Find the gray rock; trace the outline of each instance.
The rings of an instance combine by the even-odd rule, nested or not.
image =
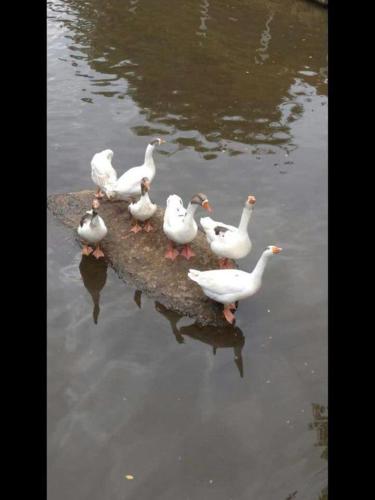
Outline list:
[[[166,308],[182,315],[196,318],[196,323],[203,326],[207,325],[231,328],[222,316],[222,306],[209,299],[204,295],[199,286],[187,277],[188,269],[193,268],[201,270],[218,269],[218,258],[211,252],[204,233],[200,231],[191,246],[196,256],[188,261],[180,256],[173,262],[164,258],[167,245],[167,239],[163,232],[162,227],[164,210],[158,207],[157,211],[151,222],[156,230],[150,232],[130,233],[131,219],[128,209],[128,203],[124,201],[114,201],[102,200],[98,212],[107,225],[108,233],[101,245],[108,262],[118,275],[129,285],[155,299]],[[79,240],[76,230],[81,217],[90,209],[94,195],[94,191],[80,191],[82,192],[49,195],[47,202],[48,208],[63,224],[74,230],[77,242]]]

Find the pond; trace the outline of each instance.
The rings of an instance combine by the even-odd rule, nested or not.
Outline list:
[[[252,270],[265,246],[273,243],[285,249],[268,264],[260,293],[240,303],[234,329],[197,328],[192,319],[178,316],[120,280],[104,260],[83,259],[70,231],[48,214],[48,307],[47,380],[48,500],[214,500],[316,500],[326,498],[327,472],[327,205],[327,10],[304,0],[157,0],[52,0],[47,5],[48,119],[48,194],[94,188],[89,174],[92,155],[108,147],[114,151],[113,165],[120,174],[132,166],[141,164],[148,140],[161,136],[167,141],[154,155],[157,170],[151,197],[162,207],[168,195],[176,192],[187,202],[196,191],[208,194],[216,220],[237,225],[246,195],[255,194],[257,202],[248,230],[254,246],[250,254],[238,263],[243,270]]]

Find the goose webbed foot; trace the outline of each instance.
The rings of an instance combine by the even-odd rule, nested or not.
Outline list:
[[[104,253],[103,252],[100,248],[99,245],[97,245],[95,251],[92,252],[92,255],[97,259],[102,258],[100,257],[104,257]]]
[[[184,257],[188,260],[192,257],[196,255],[192,250],[189,244],[185,244],[183,249],[180,253],[180,255]]]
[[[179,254],[179,253],[176,249],[171,241],[169,241],[167,250],[165,254],[165,258],[169,259],[173,261],[176,259]]]
[[[137,233],[143,230],[142,229],[142,228],[138,223],[137,221],[130,230],[130,232]]]
[[[147,220],[143,228],[144,231],[149,232],[153,231],[155,229],[153,225],[148,221],[150,220]]]
[[[224,305],[223,313],[226,320],[232,325],[235,323],[235,317],[231,310],[231,306],[234,306],[234,304],[229,304],[225,306]]]
[[[104,193],[102,192],[100,188],[98,188],[95,194],[95,198],[98,199],[102,199],[104,197]]]
[[[93,249],[87,245],[85,244],[82,249],[82,255],[89,256],[93,251]]]
[[[220,269],[230,269],[234,268],[234,266],[232,262],[227,258],[220,258],[219,261],[219,265]]]

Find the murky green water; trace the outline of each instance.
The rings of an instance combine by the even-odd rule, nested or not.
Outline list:
[[[92,188],[89,163],[94,153],[109,147],[115,152],[114,165],[118,172],[141,162],[148,139],[161,135],[169,142],[155,155],[157,174],[152,186],[152,196],[161,206],[173,191],[187,200],[197,191],[206,192],[215,208],[214,219],[236,224],[247,193],[255,194],[258,202],[249,228],[254,250],[241,263],[242,269],[252,269],[266,244],[281,245],[285,251],[269,263],[260,293],[239,305],[236,330],[225,332],[194,328],[190,319],[178,317],[126,285],[104,264],[83,260],[70,232],[49,216],[48,231],[48,500],[154,500],[287,500],[317,500],[324,497],[327,480],[326,460],[327,382],[327,11],[305,0],[245,1],[152,0],[48,1],[48,188],[50,193]]]

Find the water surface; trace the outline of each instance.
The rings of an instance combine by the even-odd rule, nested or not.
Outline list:
[[[94,153],[106,148],[114,150],[114,167],[120,172],[141,162],[148,140],[161,135],[168,141],[155,155],[157,171],[151,194],[161,206],[172,191],[188,200],[197,190],[207,194],[215,210],[214,219],[237,225],[246,195],[254,194],[258,199],[250,227],[253,250],[240,267],[251,271],[265,246],[276,243],[285,251],[272,259],[266,271],[261,292],[238,307],[236,329],[224,331],[196,327],[191,319],[179,317],[123,283],[105,263],[82,258],[70,231],[48,217],[48,500],[136,500],[231,500],[315,500],[326,497],[327,341],[327,11],[304,0],[242,1],[65,0],[48,2],[48,193],[92,188],[89,163]]]

